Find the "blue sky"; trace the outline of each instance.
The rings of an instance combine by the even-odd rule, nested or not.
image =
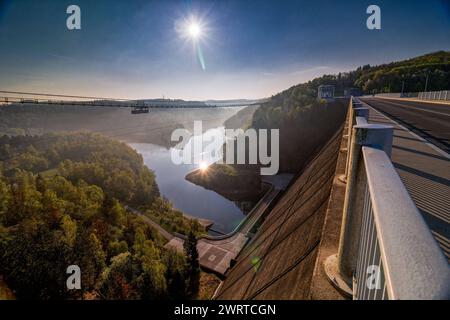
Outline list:
[[[243,0],[189,1],[161,0],[157,1],[49,0],[0,0],[0,89],[130,98],[154,98],[164,96],[171,98],[198,99],[255,98],[268,96],[323,74],[349,70],[364,64],[378,64],[411,57],[438,50],[450,50],[450,0],[368,1],[293,1]],[[198,41],[206,67],[201,67],[192,39],[184,38],[179,26],[190,17],[194,17],[202,26],[203,37]],[[366,29],[366,9],[371,3],[381,7],[382,29],[373,31]],[[66,9],[72,3],[81,7],[81,30],[70,31],[66,27]]]

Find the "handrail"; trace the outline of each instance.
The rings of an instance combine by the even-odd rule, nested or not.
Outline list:
[[[379,246],[379,253],[385,280],[388,299],[450,299],[450,268],[421,214],[416,207],[396,171],[391,161],[384,151],[369,147],[362,147],[365,173],[370,199],[377,242]]]
[[[390,159],[392,144],[393,126],[366,123],[370,111],[351,97],[348,118],[349,131],[345,179],[339,179],[346,183],[341,230],[338,253],[327,258],[324,264],[325,271],[331,283],[341,292],[355,299],[450,299],[450,269],[443,254],[397,173]]]
[[[361,117],[357,116],[356,119],[356,124],[359,125],[368,124],[367,119],[365,117]]]

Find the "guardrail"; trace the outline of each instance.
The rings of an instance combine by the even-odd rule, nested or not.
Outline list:
[[[347,160],[345,177],[341,180],[346,181],[346,188],[338,253],[327,258],[324,266],[331,283],[343,293],[356,299],[450,299],[450,267],[424,220],[406,190],[390,160],[392,144],[393,126],[367,124],[368,111],[359,101],[351,98],[350,102],[348,123],[349,127]]]
[[[377,97],[398,98],[417,98],[419,93],[417,92],[402,92],[404,93],[399,92],[396,92],[392,93],[380,93],[373,95]]]
[[[419,92],[418,94],[418,98],[424,100],[450,100],[450,90],[445,90],[441,91],[435,91]]]
[[[449,101],[450,99],[450,90],[442,90],[440,91],[433,91],[419,92],[387,93],[382,93],[376,94],[374,95],[378,97],[395,98],[413,98],[423,100],[436,100]]]

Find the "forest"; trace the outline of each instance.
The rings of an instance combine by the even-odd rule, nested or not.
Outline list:
[[[404,92],[417,92],[424,91],[426,84],[427,91],[448,90],[450,81],[450,51],[438,51],[409,59],[400,61],[373,66],[368,64],[359,67],[355,70],[347,72],[342,72],[332,75],[326,75],[314,79],[305,83],[294,86],[272,97],[278,103],[287,104],[289,100],[291,104],[309,104],[317,95],[317,89],[319,85],[326,84],[330,84],[335,86],[335,96],[343,96],[345,93],[345,89],[354,88],[359,88],[363,94],[371,94],[397,92],[401,92],[403,83],[404,83]]]
[[[337,129],[344,115],[346,104],[345,99],[336,99],[332,104],[317,100],[317,90],[320,84],[334,84],[336,96],[343,96],[345,89],[358,88],[363,92],[368,94],[384,92],[400,92],[403,80],[405,82],[404,91],[409,92],[423,91],[428,76],[427,90],[447,90],[450,82],[450,52],[441,51],[405,60],[376,66],[364,65],[353,71],[319,77],[305,83],[294,86],[273,96],[254,113],[251,127],[258,129],[267,128],[280,128],[280,171],[298,172],[308,161],[317,149],[326,142]]]
[[[198,297],[200,273],[196,248],[196,236],[203,231],[199,224],[185,218],[160,196],[153,172],[144,165],[141,156],[125,144],[96,134],[82,132],[78,133],[54,133],[37,136],[0,136],[0,275],[17,298],[42,299],[163,299],[194,298]],[[164,217],[168,228],[187,235],[185,255],[163,248],[164,243],[158,232],[152,229],[138,217],[125,209],[125,205],[138,208],[154,219]],[[66,290],[66,268],[74,263],[82,269],[82,290]]]
[[[364,92],[369,94],[378,93],[401,92],[402,88],[402,84],[404,81],[404,92],[418,92],[427,90],[428,91],[448,90],[450,81],[450,52],[440,51],[402,61],[376,66],[367,65],[359,68],[353,72],[354,82],[354,86],[362,88]]]

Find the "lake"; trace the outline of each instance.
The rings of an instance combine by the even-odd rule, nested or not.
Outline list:
[[[160,190],[161,195],[168,199],[173,205],[177,209],[191,216],[210,220],[214,222],[213,229],[224,233],[231,232],[242,220],[245,216],[243,211],[233,202],[223,197],[215,192],[196,185],[186,180],[185,177],[187,173],[198,168],[198,165],[192,164],[187,164],[175,165],[171,159],[171,149],[156,145],[147,143],[129,143],[127,144],[143,156],[144,163],[156,173],[156,180]],[[193,136],[183,148],[188,148],[197,139],[201,139],[201,136]],[[203,161],[209,164],[214,162],[219,159],[209,158],[203,158]],[[211,129],[206,131],[204,135],[207,135],[219,129]],[[200,155],[193,155],[196,157]]]

